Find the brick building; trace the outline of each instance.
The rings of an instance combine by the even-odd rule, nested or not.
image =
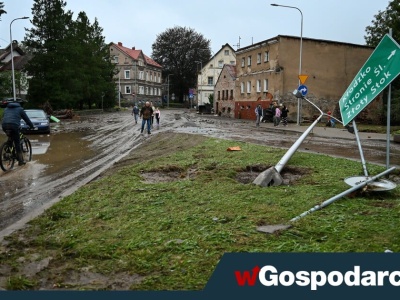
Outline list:
[[[297,121],[298,101],[293,92],[299,85],[299,59],[300,37],[279,35],[275,37],[246,47],[241,48],[236,51],[236,82],[234,96],[236,103],[235,115],[239,116],[238,107],[242,110],[240,117],[245,118],[255,119],[254,108],[258,99],[264,108],[268,107],[271,100],[275,100],[286,105],[290,112],[288,117],[289,121]],[[308,89],[307,98],[313,102],[325,112],[331,110],[336,118],[341,116],[336,114],[339,100],[346,89],[365,62],[373,52],[374,48],[366,46],[339,42],[306,38],[302,38],[302,74],[309,76],[305,84]],[[374,100],[367,108],[363,115],[366,120],[375,121],[379,118],[379,107],[383,102]],[[316,109],[305,101],[301,101],[300,111],[301,121],[311,119],[317,113]]]

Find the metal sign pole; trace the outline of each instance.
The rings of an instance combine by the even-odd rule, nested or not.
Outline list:
[[[366,162],[364,157],[362,147],[361,145],[359,136],[358,131],[356,125],[356,123],[353,119],[353,124],[354,132],[358,146],[360,154],[362,165],[364,173],[364,175],[368,177],[369,176],[368,173],[366,166]]]
[[[390,160],[390,125],[391,115],[390,117],[391,111],[391,84],[389,84],[388,91],[387,110],[387,137],[386,162],[386,166],[387,170],[389,168]],[[390,28],[389,31],[389,36],[392,36],[392,28]]]

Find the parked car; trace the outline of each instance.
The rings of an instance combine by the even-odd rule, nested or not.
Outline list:
[[[37,132],[35,129],[35,132],[46,133],[50,133],[50,119],[48,115],[43,110],[39,109],[26,109],[25,111],[29,118],[32,122],[35,127],[37,127]],[[21,119],[21,129],[24,133],[29,131],[29,127],[25,122],[25,121]]]

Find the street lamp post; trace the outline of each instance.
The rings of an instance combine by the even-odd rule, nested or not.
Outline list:
[[[168,89],[167,104],[167,108],[169,108],[169,96],[170,98],[169,91],[170,81],[169,76],[173,76],[173,74],[168,74],[167,78],[168,80]]]
[[[298,8],[296,7],[283,5],[277,4],[271,4],[271,6],[283,7],[295,9],[299,11],[301,15],[301,24],[300,43],[300,50],[299,69],[299,75],[301,75],[302,71],[302,48],[303,30],[303,15],[302,11]],[[302,99],[298,98],[297,121],[297,125],[300,125],[300,110],[301,100]],[[301,85],[300,78],[299,80],[299,86]]]
[[[15,79],[14,71],[13,52],[13,47],[12,30],[12,23],[17,20],[28,19],[28,17],[19,17],[21,18],[16,18],[11,21],[10,26],[10,42],[11,56],[12,74],[13,92],[13,98],[15,102],[16,100],[16,96]]]

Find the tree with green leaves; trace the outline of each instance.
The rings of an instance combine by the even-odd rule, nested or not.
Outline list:
[[[384,36],[389,33],[389,30],[392,29],[392,37],[400,44],[400,0],[393,0],[389,2],[389,3],[385,11],[379,11],[377,15],[373,16],[376,18],[372,21],[372,25],[366,27],[366,33],[367,33],[364,37],[367,45],[371,46],[376,47]],[[391,117],[392,124],[400,124],[400,79],[399,77],[392,82]],[[387,99],[387,91],[384,92],[384,101],[388,100]],[[386,108],[384,111],[386,112]]]
[[[8,13],[4,10],[4,3],[2,2],[0,2],[0,21],[1,19],[1,15]]]
[[[170,73],[173,78],[170,88],[170,93],[174,93],[179,96],[179,101],[183,101],[183,96],[188,94],[189,88],[195,87],[197,82],[198,65],[207,63],[211,57],[210,40],[205,39],[202,35],[190,28],[176,26],[168,29],[157,36],[156,40],[152,45],[152,58],[158,63],[163,66],[163,77],[166,78]]]
[[[31,77],[29,84],[28,97],[31,103],[38,105],[48,101],[54,109],[69,108],[82,108],[86,106],[90,109],[94,103],[100,103],[103,93],[105,96],[105,107],[114,105],[109,99],[113,99],[115,87],[112,76],[114,68],[108,56],[107,46],[101,34],[102,30],[96,21],[91,26],[85,13],[79,13],[77,21],[72,20],[72,11],[65,11],[66,2],[61,0],[34,0],[32,11],[32,28],[27,30],[27,34],[24,43],[33,56],[25,68]]]
[[[113,77],[116,68],[109,58],[109,49],[102,34],[102,29],[99,25],[96,18],[92,26],[87,16],[84,12],[80,12],[76,21],[73,26],[74,30],[72,45],[76,48],[76,52],[81,54],[75,57],[74,64],[74,68],[76,71],[76,75],[74,79],[72,88],[76,89],[77,94],[82,96],[79,100],[79,108],[83,108],[84,104],[91,108],[94,103],[97,107],[101,107],[102,94],[107,95],[106,100],[107,107],[114,106],[115,84]]]

